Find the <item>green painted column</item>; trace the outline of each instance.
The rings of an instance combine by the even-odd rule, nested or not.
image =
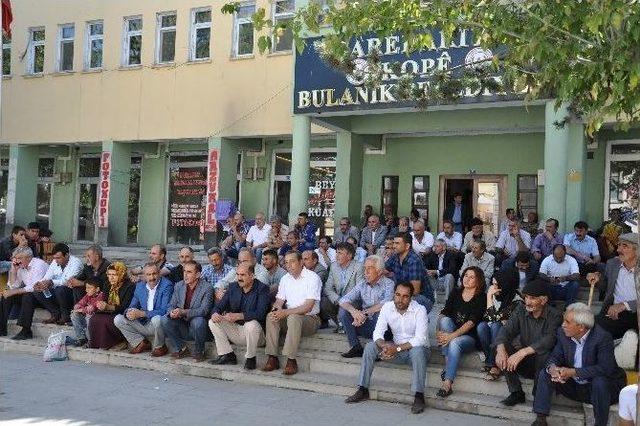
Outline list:
[[[164,243],[166,239],[167,204],[168,184],[168,158],[166,146],[162,146],[158,149],[157,154],[148,154],[143,157],[142,161],[140,183],[140,206],[138,220],[138,244],[148,246],[158,243]]]
[[[298,214],[308,210],[309,183],[310,152],[311,132],[311,122],[310,117],[302,115],[297,115],[293,117],[292,163],[291,172],[290,207],[289,216],[289,225],[295,224]]]
[[[54,232],[53,237],[54,241],[69,242],[75,240],[75,231],[74,224],[77,213],[76,199],[77,195],[77,173],[78,159],[70,150],[67,154],[56,158],[55,169],[54,173],[59,174],[63,174],[70,173],[70,181],[63,183],[56,183],[52,184],[49,228]]]
[[[335,186],[335,208],[334,219],[336,228],[341,217],[349,217],[353,223],[358,223],[362,201],[362,191],[357,189],[362,189],[362,171],[364,150],[361,136],[350,132],[338,132],[336,138],[337,148],[336,171],[336,182],[342,183]]]
[[[9,164],[6,221],[6,227],[7,233],[15,225],[25,226],[36,218],[36,205],[39,146],[20,146],[12,143],[9,150]]]
[[[567,175],[567,162],[569,142],[571,133],[568,124],[561,128],[556,128],[554,122],[562,122],[568,113],[565,105],[555,111],[553,101],[549,101],[545,106],[545,135],[544,158],[545,177],[544,194],[544,218],[554,217],[559,221],[561,230],[567,229],[566,224]]]
[[[574,223],[580,220],[585,220],[585,183],[586,143],[584,135],[584,129],[582,123],[569,123],[569,135],[567,165],[567,185],[566,208],[566,223],[565,230],[571,230]],[[595,228],[599,224],[589,224]]]
[[[102,148],[101,172],[98,194],[98,241],[104,245],[126,245],[127,241],[128,213],[128,208],[131,171],[131,145],[110,141],[103,141]]]

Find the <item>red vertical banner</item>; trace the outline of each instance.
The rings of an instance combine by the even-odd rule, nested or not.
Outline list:
[[[111,152],[103,152],[101,156],[100,175],[100,181],[98,203],[98,228],[104,228],[108,227],[109,205],[110,183],[111,165],[112,167],[111,156]]]
[[[210,148],[208,158],[207,189],[206,208],[206,212],[204,224],[204,228],[205,232],[215,232],[217,223],[216,216],[216,210],[218,197],[219,175],[219,150]]]

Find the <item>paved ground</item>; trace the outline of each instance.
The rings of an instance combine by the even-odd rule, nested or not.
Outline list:
[[[353,406],[346,406],[341,397],[305,392],[239,384],[217,380],[175,375],[165,375],[157,372],[88,364],[71,361],[44,364],[38,357],[0,352],[0,425],[114,425],[118,424],[225,425],[279,425],[292,424],[303,425],[374,425],[400,424],[404,426],[432,424],[457,426],[504,425],[509,423],[481,417],[429,409],[423,415],[415,416],[408,413],[408,406],[376,402],[367,402]]]

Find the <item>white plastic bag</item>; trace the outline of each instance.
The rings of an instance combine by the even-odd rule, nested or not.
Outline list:
[[[48,339],[47,346],[45,349],[43,357],[43,361],[47,362],[54,361],[63,361],[68,359],[68,355],[65,343],[67,335],[65,331],[59,331],[61,332],[56,332],[50,335]]]

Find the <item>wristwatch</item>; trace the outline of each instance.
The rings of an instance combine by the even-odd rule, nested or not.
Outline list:
[[[396,348],[396,352],[399,353],[403,350],[402,349],[401,346],[397,346]]]

